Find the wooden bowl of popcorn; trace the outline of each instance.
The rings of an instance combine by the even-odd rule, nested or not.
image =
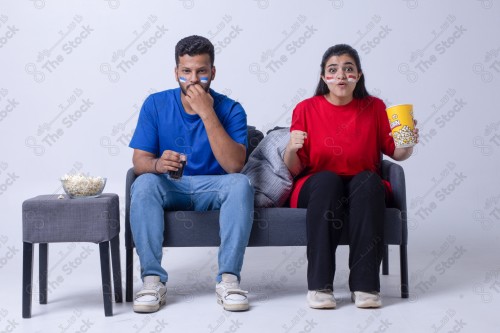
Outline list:
[[[86,176],[81,174],[76,174],[72,175],[64,175],[61,179],[62,186],[66,194],[71,198],[94,198],[99,197],[102,193],[106,183],[107,178],[99,177]]]

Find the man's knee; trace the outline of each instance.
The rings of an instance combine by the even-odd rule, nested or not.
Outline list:
[[[134,182],[131,187],[131,197],[146,195],[150,195],[154,189],[156,189],[160,181],[159,176],[151,173],[146,173],[138,176]]]
[[[237,173],[226,175],[229,179],[228,183],[229,191],[230,195],[234,194],[238,195],[247,196],[252,196],[253,198],[254,193],[254,189],[249,179],[246,175]]]

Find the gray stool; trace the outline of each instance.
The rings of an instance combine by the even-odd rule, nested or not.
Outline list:
[[[114,296],[116,302],[122,302],[122,293],[119,242],[120,223],[119,202],[118,194],[102,194],[99,198],[70,199],[66,196],[62,199],[58,199],[58,195],[42,195],[24,201],[22,206],[23,214],[23,285],[22,311],[23,318],[31,318],[33,263],[33,243],[39,243],[39,274],[40,304],[47,304],[48,243],[61,242],[90,242],[99,244],[104,307],[105,316],[113,316],[110,262],[110,242],[113,274]]]

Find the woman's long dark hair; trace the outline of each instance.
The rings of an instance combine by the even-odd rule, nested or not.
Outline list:
[[[327,49],[322,58],[321,66],[321,74],[324,75],[327,61],[333,56],[340,56],[346,54],[353,58],[358,71],[362,72],[360,60],[359,56],[356,50],[350,46],[346,44],[337,44]],[[353,97],[356,99],[361,99],[370,96],[365,86],[365,76],[363,73],[357,83],[355,88],[353,92]],[[321,96],[329,93],[330,92],[326,83],[320,78],[315,92],[315,96]]]

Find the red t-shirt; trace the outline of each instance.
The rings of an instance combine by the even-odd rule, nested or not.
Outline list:
[[[299,193],[305,181],[312,175],[321,171],[329,170],[343,176],[353,176],[365,170],[369,170],[380,174],[381,153],[392,157],[395,147],[393,138],[389,135],[391,131],[389,121],[385,111],[386,107],[382,100],[372,96],[362,99],[354,99],[346,105],[340,106],[333,105],[323,96],[315,96],[299,103],[293,111],[291,130],[300,130],[306,132],[308,136],[302,148],[297,153],[304,169],[295,181],[290,199],[290,207],[297,207]],[[390,190],[390,183],[384,182],[386,189]]]

